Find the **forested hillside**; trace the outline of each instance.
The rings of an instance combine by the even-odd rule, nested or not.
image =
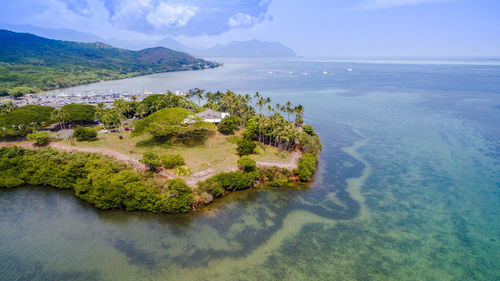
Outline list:
[[[188,54],[161,47],[147,49],[139,51],[134,51],[117,48],[101,43],[83,43],[48,39],[25,33],[18,33],[0,29],[0,95],[19,95],[37,91],[54,89],[95,82],[102,80],[109,80],[162,72],[185,70],[194,70],[209,67],[217,67],[216,63],[205,61],[194,57]]]

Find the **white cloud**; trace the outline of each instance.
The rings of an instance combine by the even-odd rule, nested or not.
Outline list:
[[[401,6],[415,5],[418,4],[436,2],[444,2],[449,0],[365,0],[361,5],[363,9],[380,9],[396,7]]]
[[[162,2],[153,12],[149,13],[146,17],[147,21],[157,28],[169,27],[170,28],[181,27],[187,25],[190,20],[194,17],[198,9],[198,8],[194,6],[190,6],[174,5]]]
[[[234,27],[247,26],[251,26],[257,23],[261,20],[261,17],[254,17],[248,14],[238,13],[229,18],[228,22],[229,26]]]

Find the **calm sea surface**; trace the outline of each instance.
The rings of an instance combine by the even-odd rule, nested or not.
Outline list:
[[[198,87],[212,91],[231,89],[239,93],[253,93],[257,91],[279,103],[289,100],[306,107],[305,120],[316,128],[324,146],[315,183],[309,188],[280,188],[236,192],[218,201],[199,213],[187,215],[159,215],[96,210],[72,195],[46,187],[29,187],[0,191],[0,280],[347,280],[500,280],[500,65],[481,60],[455,61],[346,61],[315,59],[278,60],[223,59],[224,67],[205,71],[169,73],[94,84],[63,90],[67,92],[128,92],[182,90]]]

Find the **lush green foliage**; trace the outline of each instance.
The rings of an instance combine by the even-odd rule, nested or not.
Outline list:
[[[30,105],[14,108],[12,111],[0,114],[0,138],[24,136],[36,129],[47,126],[51,123],[51,114],[55,109],[48,106]]]
[[[285,179],[279,178],[280,179],[276,179],[271,181],[267,183],[268,186],[273,187],[281,187],[285,185],[288,181],[289,180]]]
[[[311,136],[316,136],[316,134],[312,126],[310,125],[304,125],[303,128],[304,132]]]
[[[204,181],[198,183],[200,191],[206,191],[215,197],[219,196],[222,191],[220,189],[229,191],[246,189],[252,187],[255,180],[259,178],[259,173],[256,171],[247,173],[242,171],[234,171],[236,172],[219,173],[212,177]]]
[[[34,131],[26,136],[29,141],[32,141],[40,145],[44,145],[48,143],[49,141],[49,136],[47,132],[41,131]]]
[[[237,162],[238,166],[246,172],[252,172],[256,170],[256,161],[247,156],[242,156]]]
[[[179,166],[185,165],[185,159],[179,154],[169,154],[161,156],[161,161],[163,165],[166,169],[171,169],[176,167]]]
[[[321,151],[322,147],[319,137],[317,135],[311,136],[303,132],[300,136],[300,143],[301,147],[304,152],[311,153],[316,155]]]
[[[218,64],[195,58],[187,54],[160,47],[147,49],[139,51],[133,51],[116,48],[100,43],[81,43],[48,39],[24,33],[18,33],[2,30],[0,34],[0,83],[3,89],[7,90],[11,94],[21,95],[30,92],[61,88],[105,80],[118,79],[153,73],[204,68],[205,66],[214,67]]]
[[[194,197],[191,190],[184,181],[179,179],[167,181],[166,186],[148,174],[143,174],[136,172],[124,164],[98,154],[74,152],[70,153],[57,151],[49,148],[29,150],[14,146],[0,148],[0,170],[3,174],[0,178],[0,188],[10,188],[25,185],[51,186],[62,189],[73,189],[78,197],[101,209],[109,209],[118,208],[130,210],[141,210],[159,213],[177,213],[190,211]],[[159,191],[166,188],[165,192]]]
[[[179,166],[175,167],[175,172],[177,176],[190,176],[191,174],[191,170],[188,166],[182,165],[184,166]]]
[[[299,177],[301,181],[309,181],[315,173],[316,169],[317,156],[311,153],[306,153],[299,159],[298,164],[298,177]]]
[[[240,118],[235,120],[239,122],[243,121],[244,122],[251,116],[255,113],[253,108],[250,103],[251,102],[251,98],[248,94],[244,95],[239,95],[229,90],[224,93],[218,91],[214,93],[209,92],[205,93],[205,98],[207,102],[204,106],[220,112],[228,112],[232,116]]]
[[[285,168],[275,167],[259,167],[258,170],[260,174],[262,179],[265,181],[272,181],[278,179],[287,179],[293,176],[294,175],[292,172]]]
[[[73,136],[79,141],[92,141],[97,139],[97,132],[93,129],[95,128],[89,127],[78,126],[74,129]]]
[[[217,181],[215,176],[214,176],[204,181],[201,181],[197,183],[200,194],[204,191],[208,193],[214,197],[218,197],[222,195],[224,191],[224,190],[219,182]]]
[[[235,130],[238,130],[240,122],[241,122],[239,118],[236,116],[230,116],[222,119],[220,123],[218,125],[218,131],[222,133],[223,134],[233,134]]]
[[[14,97],[20,97],[28,94],[35,93],[36,91],[35,89],[30,87],[24,86],[18,86],[8,90],[8,94]]]
[[[202,121],[202,120],[194,115],[194,113],[186,109],[180,108],[164,108],[135,123],[135,128],[133,132],[136,135],[142,134],[147,132],[157,139],[166,140],[174,138],[181,138],[185,140],[189,138],[204,138],[208,132],[208,130],[213,128],[213,124]]]
[[[156,153],[152,152],[145,152],[140,162],[146,165],[150,170],[154,172],[155,171],[160,167],[162,163],[159,156]]]
[[[94,120],[95,118],[96,107],[91,105],[81,104],[68,104],[63,106],[60,110],[63,112],[67,113],[67,117],[66,122],[89,122]]]
[[[137,107],[136,115],[141,117],[149,115],[159,110],[166,108],[174,108],[176,107],[188,109],[192,111],[197,111],[199,108],[195,103],[184,98],[180,96],[175,95],[170,91],[168,91],[164,94],[157,94],[151,95],[146,98],[139,103]]]
[[[254,154],[255,152],[256,144],[252,140],[244,138],[241,138],[237,143],[237,151],[239,156],[249,155],[250,154]]]

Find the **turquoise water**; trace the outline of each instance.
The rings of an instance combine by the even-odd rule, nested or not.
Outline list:
[[[211,90],[233,89],[241,93],[258,91],[278,102],[289,100],[306,106],[306,120],[317,129],[324,146],[315,183],[310,187],[251,190],[233,193],[196,214],[171,216],[96,210],[65,192],[43,187],[29,187],[0,192],[0,280],[280,280],[500,280],[500,66],[484,64],[367,63],[312,60],[254,60],[230,59],[223,68],[205,71],[162,74],[77,87],[66,91],[140,91],[144,88],[153,91],[199,87]]]

